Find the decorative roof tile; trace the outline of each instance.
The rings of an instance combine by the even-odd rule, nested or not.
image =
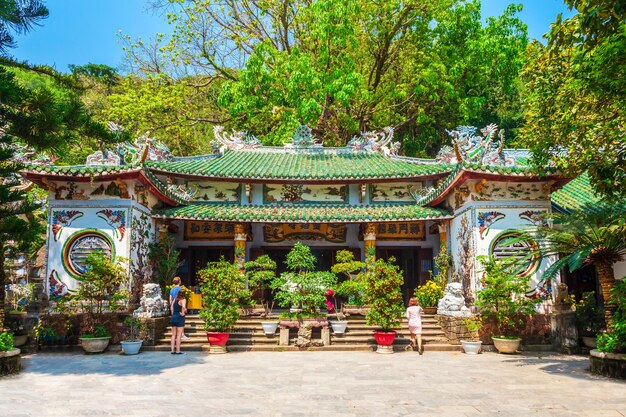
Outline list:
[[[218,157],[210,156],[203,158],[179,158],[170,162],[146,162],[146,167],[156,172],[196,176],[206,176],[215,178],[265,180],[339,180],[346,181],[377,179],[397,179],[430,176],[440,176],[452,170],[453,165],[438,163],[433,160],[394,157],[372,152],[349,152],[340,147],[340,150],[327,149],[316,152],[308,152],[296,153],[248,150],[226,150],[223,155]]]
[[[585,209],[592,209],[603,204],[601,197],[597,195],[590,182],[590,178],[587,172],[585,172],[568,183],[561,189],[553,193],[551,197],[554,209],[561,212],[570,212],[574,210]]]
[[[130,172],[137,172],[141,170],[141,164],[109,166],[87,166],[83,165],[77,166],[62,166],[26,164],[22,171],[25,174],[33,174],[51,176],[62,176],[85,177],[94,177],[120,174]]]
[[[442,209],[412,205],[386,205],[364,206],[325,205],[257,206],[259,205],[240,206],[220,203],[196,203],[191,205],[159,210],[153,213],[154,218],[172,219],[253,222],[263,221],[270,222],[292,222],[297,223],[320,222],[343,223],[366,221],[376,222],[399,221],[409,221],[435,219],[451,218],[451,212]]]

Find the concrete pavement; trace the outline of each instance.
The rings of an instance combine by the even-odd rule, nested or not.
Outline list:
[[[35,416],[151,416],[273,416],[277,417],[320,416],[451,416],[589,416],[626,417],[626,383],[592,375],[588,371],[588,357],[540,353],[507,356],[491,353],[471,356],[460,353],[434,352],[421,356],[413,352],[386,355],[364,352],[259,352],[213,355],[191,352],[181,356],[158,352],[145,352],[137,356],[65,354],[38,354],[23,357],[24,371],[19,375],[0,379],[0,417]]]

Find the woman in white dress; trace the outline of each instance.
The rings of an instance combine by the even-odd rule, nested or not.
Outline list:
[[[416,346],[420,355],[424,354],[423,353],[422,336],[421,338],[422,330],[422,326],[421,315],[423,312],[423,310],[416,298],[410,298],[409,302],[409,306],[406,311],[406,316],[408,320],[408,324],[410,333],[411,342],[409,346],[407,346],[407,350],[412,349],[414,350]]]

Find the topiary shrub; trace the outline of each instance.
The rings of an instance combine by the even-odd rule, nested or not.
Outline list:
[[[371,306],[366,316],[367,325],[379,326],[383,331],[387,332],[391,329],[400,325],[402,317],[404,313],[404,309],[400,287],[404,283],[404,278],[398,266],[394,264],[395,260],[392,256],[388,262],[381,259],[372,262],[371,257],[364,274],[364,280],[366,284],[365,298],[365,302]]]

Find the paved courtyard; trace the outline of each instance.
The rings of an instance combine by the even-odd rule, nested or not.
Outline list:
[[[386,356],[363,352],[320,352],[236,353],[209,356],[202,353],[189,353],[180,356],[148,351],[137,356],[64,354],[38,354],[23,358],[24,371],[20,375],[0,379],[0,417],[32,416],[252,416],[507,416],[626,416],[626,383],[588,374],[588,358],[581,356],[567,356],[544,353],[509,356],[487,353],[473,357],[459,353],[433,352],[420,356],[415,353],[400,353]]]

